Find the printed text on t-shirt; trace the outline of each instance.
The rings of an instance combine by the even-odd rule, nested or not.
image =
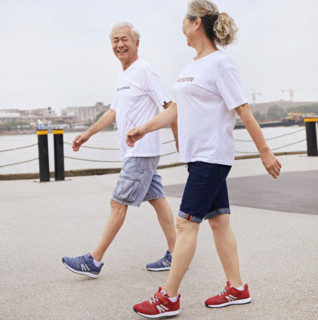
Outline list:
[[[177,79],[177,82],[192,82],[194,79],[194,77],[183,77],[185,78],[181,78]]]
[[[115,89],[117,90],[117,91],[130,89],[130,86],[125,86],[123,87]]]

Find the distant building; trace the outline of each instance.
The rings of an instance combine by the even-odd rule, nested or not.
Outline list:
[[[26,110],[14,109],[4,109],[0,110],[0,114],[1,114],[7,117],[11,117],[10,116],[15,118],[15,120],[27,121],[32,120],[32,121],[37,120],[41,120],[53,118],[57,117],[56,112],[50,107],[46,108],[43,108]],[[18,113],[20,119],[17,119],[18,117],[17,118]]]
[[[0,124],[7,123],[14,121],[21,121],[21,114],[15,110],[15,112],[9,112],[6,110],[0,110]]]
[[[81,123],[87,122],[91,121],[91,122],[95,121],[97,115],[103,111],[107,111],[110,107],[110,105],[105,106],[102,102],[98,102],[94,105],[96,106],[80,107],[68,107],[62,110],[61,112],[62,118],[67,117],[73,117],[74,121],[74,122]]]
[[[16,125],[16,127],[21,127],[20,123],[28,124],[28,127],[34,129],[40,125],[49,128],[53,128],[57,127],[67,129],[73,129],[80,126],[82,128],[86,127],[89,122],[95,122],[97,116],[102,112],[106,112],[110,107],[110,105],[105,105],[101,102],[97,102],[95,106],[81,107],[68,107],[61,110],[61,116],[57,116],[56,112],[50,108],[52,107],[26,110],[14,109],[4,109],[0,110],[0,125]],[[112,130],[115,126],[109,126],[108,130]]]

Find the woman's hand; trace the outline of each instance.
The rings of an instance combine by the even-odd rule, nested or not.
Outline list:
[[[139,140],[147,133],[144,126],[141,126],[134,128],[129,131],[126,135],[125,139],[128,146],[130,147],[134,147],[134,143]]]
[[[260,153],[260,156],[263,164],[266,169],[271,176],[275,179],[279,176],[281,168],[281,164],[274,154],[269,150],[267,150],[265,151]]]

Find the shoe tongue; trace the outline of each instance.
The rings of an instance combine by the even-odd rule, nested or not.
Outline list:
[[[228,280],[226,287],[224,288],[228,291],[229,291],[231,287],[229,282]]]

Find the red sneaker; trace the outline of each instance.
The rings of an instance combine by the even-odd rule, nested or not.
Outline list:
[[[152,319],[164,317],[175,316],[179,314],[180,310],[180,294],[176,302],[171,302],[167,294],[163,295],[161,286],[152,298],[141,303],[135,305],[133,308],[136,313],[144,317],[149,318],[154,318]]]
[[[244,285],[244,290],[242,291],[238,290],[235,288],[230,286],[229,282],[227,282],[227,284],[224,290],[217,295],[210,298],[205,301],[205,304],[207,307],[214,308],[224,307],[229,305],[238,304],[246,304],[250,302],[251,302],[251,300],[247,284]]]

